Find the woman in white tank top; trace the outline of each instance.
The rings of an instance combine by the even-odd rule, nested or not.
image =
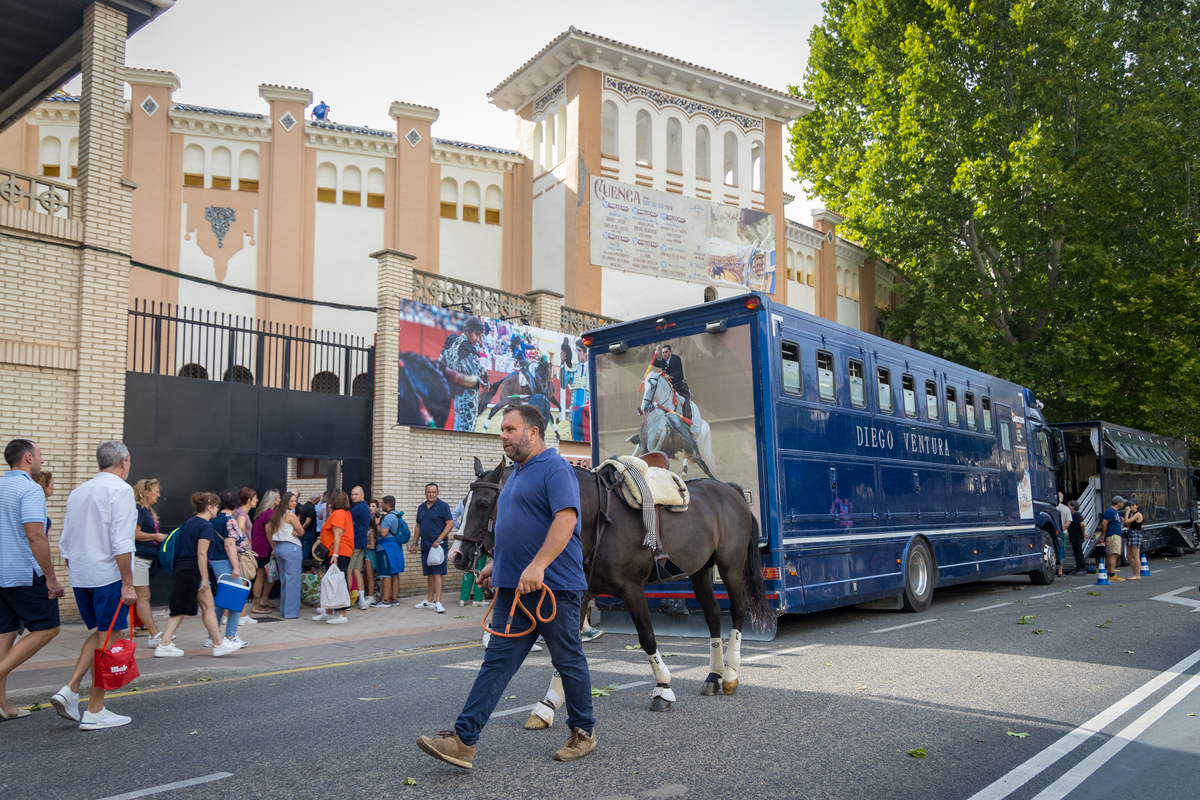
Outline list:
[[[301,530],[302,526],[295,512],[297,497],[293,492],[284,492],[280,497],[273,516],[268,523],[266,532],[273,542],[273,552],[281,582],[281,611],[284,619],[294,619],[299,617],[300,608],[302,561],[301,542],[295,533]]]

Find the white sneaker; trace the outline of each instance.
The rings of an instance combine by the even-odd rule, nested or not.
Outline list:
[[[205,643],[204,641],[203,647],[208,648],[212,648],[213,645],[211,636],[206,637]]]
[[[436,613],[445,613],[445,609],[441,602],[436,602],[434,608]]]
[[[531,652],[540,652],[544,649],[541,646],[536,643],[532,645],[530,653]]]
[[[460,607],[465,607],[466,603],[466,601],[460,599],[459,604]]]
[[[326,621],[331,617],[323,609],[319,613],[311,617],[312,621]]]
[[[365,597],[360,600],[359,605],[360,610],[364,611],[369,610],[372,605],[372,601],[368,598]]]
[[[131,723],[131,718],[112,712],[106,708],[102,708],[99,712],[84,711],[80,725],[80,730],[89,731],[123,726]]]
[[[414,605],[414,608],[420,609],[429,608],[434,608],[434,604],[431,603],[427,600],[422,600],[422,601]]]
[[[249,646],[249,643],[241,638],[239,633],[234,635],[233,641],[237,642],[241,647],[245,647]]]
[[[239,625],[249,625],[258,624],[258,621],[252,617],[248,616],[241,616],[239,619]]]
[[[53,695],[50,702],[59,716],[65,719],[76,722],[80,722],[79,699],[78,693],[71,691],[69,686],[65,686]]]
[[[149,637],[148,642],[148,646],[153,647],[157,647],[160,643],[162,638],[163,632],[160,631],[157,635]]]
[[[185,655],[184,651],[171,643],[157,645],[154,651],[154,657],[181,657]]]
[[[233,640],[226,640],[212,650],[213,657],[218,657],[232,653],[241,649],[243,645]]]
[[[342,615],[335,615],[327,620],[326,624],[344,624],[348,622],[347,616]]]

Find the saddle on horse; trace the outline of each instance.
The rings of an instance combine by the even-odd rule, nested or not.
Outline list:
[[[648,582],[654,583],[683,578],[687,574],[675,565],[664,550],[659,536],[658,509],[665,508],[671,512],[686,512],[689,505],[689,493],[683,478],[666,469],[667,459],[662,452],[651,452],[642,457],[622,456],[604,461],[596,471],[611,465],[617,477],[618,496],[632,509],[641,511],[646,532],[642,545],[653,549],[655,557],[654,573]]]

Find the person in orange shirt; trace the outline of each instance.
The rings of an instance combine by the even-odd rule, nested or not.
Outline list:
[[[354,548],[354,531],[350,508],[349,496],[344,491],[334,491],[328,502],[330,513],[321,532],[320,543],[329,550],[331,566],[334,562],[343,573],[347,573]],[[321,609],[320,613],[311,618],[315,621],[324,621],[328,624],[344,624],[348,621],[344,613],[349,606],[338,609]]]

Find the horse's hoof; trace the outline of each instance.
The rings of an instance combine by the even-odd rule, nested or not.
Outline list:
[[[733,695],[737,689],[740,682],[736,678],[731,681],[722,680],[722,690],[725,695]]]
[[[715,696],[718,692],[718,685],[714,682],[706,682],[702,684],[701,695],[704,696]]]
[[[651,704],[651,711],[658,712],[669,711],[672,707],[672,702],[660,697],[653,697]]]
[[[527,730],[536,730],[549,728],[550,726],[547,722],[536,714],[531,714],[524,724],[524,728]]]

